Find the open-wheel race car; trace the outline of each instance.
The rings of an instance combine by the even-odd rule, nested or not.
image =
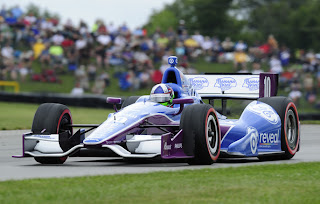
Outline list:
[[[290,98],[275,96],[277,92],[278,75],[269,73],[262,73],[258,75],[244,74],[219,74],[185,75],[176,68],[177,58],[171,55],[167,60],[171,66],[164,72],[161,85],[153,89],[151,95],[129,97],[121,104],[120,98],[107,98],[108,103],[114,104],[115,112],[108,115],[108,117],[103,123],[95,125],[85,124],[73,124],[70,111],[65,105],[50,103],[40,105],[34,116],[31,132],[23,135],[23,150],[22,155],[17,157],[34,157],[37,162],[44,164],[61,164],[65,162],[68,156],[74,155],[81,149],[98,149],[107,148],[123,158],[151,158],[160,157],[164,159],[184,159],[190,164],[211,164],[221,157],[257,157],[261,159],[291,159],[299,149],[300,141],[299,119],[296,107]],[[253,100],[244,109],[239,119],[229,119],[223,115],[226,111],[226,102],[229,99]],[[218,99],[222,101],[222,115],[213,108],[214,100]],[[170,101],[164,104],[167,94],[171,95]],[[209,104],[204,104],[203,99],[209,99]],[[117,110],[116,104],[120,104],[122,109]],[[73,128],[80,128],[77,132],[73,133]]]

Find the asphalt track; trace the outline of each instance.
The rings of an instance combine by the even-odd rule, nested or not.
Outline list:
[[[69,157],[65,164],[61,165],[43,165],[39,164],[32,158],[11,158],[12,155],[21,155],[21,134],[27,131],[0,131],[0,180],[18,180],[32,178],[70,177],[95,175],[144,173],[158,171],[173,171],[187,169],[214,168],[234,167],[246,165],[261,165],[274,163],[278,164],[283,163],[292,163],[303,162],[320,161],[320,125],[301,125],[301,147],[299,152],[291,160],[279,161],[272,161],[262,162],[255,158],[245,159],[227,159],[221,160],[210,166],[190,166],[186,163],[179,161],[174,161],[166,162],[158,160],[129,162],[117,157]]]

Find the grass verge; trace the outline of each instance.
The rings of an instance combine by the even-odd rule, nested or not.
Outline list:
[[[39,104],[12,103],[10,102],[0,102],[0,130],[28,129],[31,129],[33,118],[36,111],[39,105]],[[73,119],[73,123],[78,124],[99,124],[105,120],[106,120],[109,113],[115,111],[110,109],[92,108],[73,107],[69,107]]]
[[[0,102],[0,130],[6,130],[27,129],[31,129],[33,118],[36,111],[39,105],[40,104],[11,103],[13,102]],[[108,114],[115,111],[112,109],[93,108],[73,107],[69,107],[73,118],[73,124],[99,124],[107,119]],[[320,124],[320,121],[301,121],[301,124]],[[239,118],[242,111],[238,111],[236,115],[232,114],[229,118]]]
[[[71,178],[47,179],[36,179],[17,181],[8,181],[0,182],[0,203],[292,203],[319,203],[320,199],[319,195],[320,189],[320,162],[316,163],[305,163],[273,165],[265,165],[231,168],[188,170],[168,172],[159,172],[144,174],[133,174],[100,176]]]

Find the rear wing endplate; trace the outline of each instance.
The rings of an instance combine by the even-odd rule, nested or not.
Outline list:
[[[253,99],[253,100],[264,97],[269,97],[277,95],[278,87],[278,74],[266,73],[260,73],[259,75],[247,74],[238,74],[215,74],[193,75],[185,75],[193,87],[202,98],[212,99],[216,98],[229,99]]]

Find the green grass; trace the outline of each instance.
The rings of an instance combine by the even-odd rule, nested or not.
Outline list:
[[[314,124],[319,125],[320,123],[320,121],[318,120],[300,120],[301,124]]]
[[[31,104],[0,102],[0,130],[24,129],[31,129],[33,118],[36,111],[39,105],[40,104]],[[73,123],[82,124],[99,124],[105,120],[110,112],[114,111],[110,109],[92,108],[69,107],[73,118]]]
[[[0,182],[0,203],[116,203],[292,203],[320,203],[320,163],[300,163],[296,164],[265,165],[230,168],[188,170],[168,172],[159,172],[144,174],[133,174],[117,175],[97,176],[73,178],[45,179],[34,179],[18,181],[8,181]]]
[[[31,127],[34,115],[39,105],[40,104],[11,103],[13,102],[0,102],[0,130],[30,129]],[[104,121],[107,117],[109,113],[114,112],[114,109],[93,108],[73,107],[71,105],[70,109],[73,119],[73,123],[78,124],[99,124]],[[230,105],[234,107],[233,112],[229,118],[233,118],[235,119],[240,117],[241,111],[237,110],[234,103]],[[302,124],[320,124],[320,121],[301,121]],[[217,107],[221,107],[218,100]]]

